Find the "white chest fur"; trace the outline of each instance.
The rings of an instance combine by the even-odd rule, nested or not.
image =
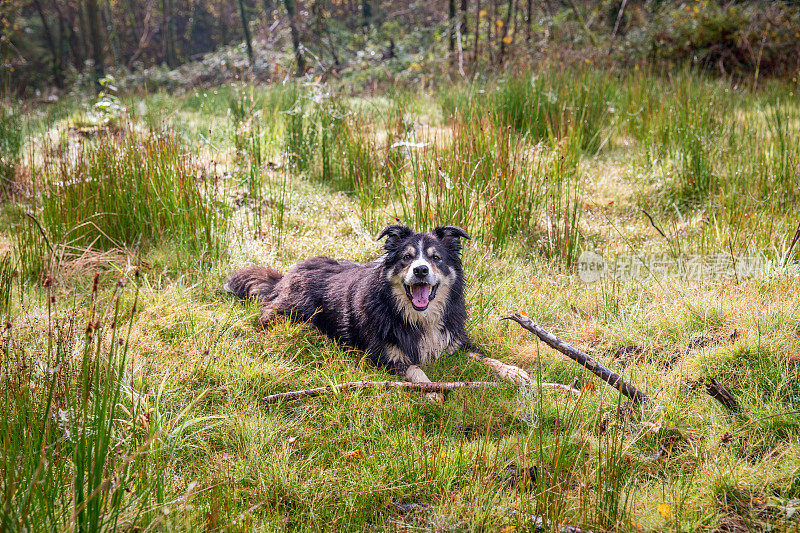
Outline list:
[[[424,330],[419,342],[418,348],[419,352],[420,365],[424,366],[437,359],[449,348],[452,342],[452,336],[448,330],[443,330],[439,327],[431,327]]]

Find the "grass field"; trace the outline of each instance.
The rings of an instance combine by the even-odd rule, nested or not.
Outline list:
[[[4,530],[122,530],[558,531],[569,524],[593,531],[768,531],[800,529],[800,242],[800,98],[795,87],[776,83],[756,90],[683,72],[670,76],[551,70],[488,83],[365,96],[321,85],[232,86],[139,96],[109,95],[99,101],[7,109],[0,124],[0,316],[0,375],[4,416],[0,420],[0,527]],[[233,300],[218,289],[229,272],[248,263],[266,263],[283,269],[312,254],[367,261],[382,253],[374,235],[396,219],[422,230],[440,223],[462,225],[473,237],[464,250],[469,333],[490,355],[528,370],[535,382],[519,390],[512,387],[451,392],[441,408],[407,391],[351,392],[265,407],[259,399],[273,393],[363,379],[391,379],[359,353],[330,341],[304,324],[280,323],[267,333],[257,328],[257,305]],[[621,374],[652,397],[652,405],[632,406],[603,382],[500,317],[519,310]],[[583,251],[666,259],[688,268],[683,275],[581,282],[576,271]],[[426,369],[432,380],[494,380],[481,365],[456,355]],[[729,265],[732,272],[698,278],[686,264],[699,256]],[[742,407],[732,412],[705,392],[712,377],[732,392]],[[579,398],[536,386],[539,381],[573,384],[583,391]],[[735,266],[743,257],[762,257],[754,278]]]

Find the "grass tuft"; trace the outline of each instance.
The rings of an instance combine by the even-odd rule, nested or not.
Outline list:
[[[88,141],[75,143],[68,136],[49,148],[37,169],[34,196],[25,217],[20,213],[19,224],[28,226],[19,233],[17,245],[22,256],[55,254],[59,256],[79,254],[86,249],[107,250],[126,247],[144,250],[165,242],[173,244],[187,256],[202,260],[216,259],[223,253],[229,210],[221,201],[217,179],[196,161],[196,157],[169,131],[139,131],[132,123],[117,132],[109,132]],[[43,239],[48,248],[40,247]]]

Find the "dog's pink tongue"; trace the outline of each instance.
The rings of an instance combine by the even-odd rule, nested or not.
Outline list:
[[[429,303],[429,298],[431,290],[431,286],[427,284],[419,284],[411,286],[412,297],[412,301],[415,306],[419,308],[425,308]]]

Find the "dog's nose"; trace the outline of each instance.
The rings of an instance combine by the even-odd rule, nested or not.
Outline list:
[[[429,269],[427,265],[419,265],[421,266],[414,267],[413,271],[415,275],[419,278],[424,278],[428,275],[429,271]]]

